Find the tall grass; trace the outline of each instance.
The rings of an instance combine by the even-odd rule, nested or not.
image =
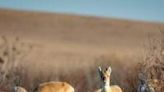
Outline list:
[[[54,72],[54,69],[46,70],[46,72],[43,68],[43,70],[32,71],[26,67],[22,65],[18,65],[20,66],[13,68],[15,69],[10,69],[10,73],[8,73],[7,80],[5,80],[5,83],[0,85],[0,90],[4,90],[6,92],[10,92],[13,86],[12,84],[16,84],[20,80],[19,85],[25,87],[29,92],[33,92],[33,91],[37,85],[44,82],[53,81],[64,81],[69,83],[74,87],[76,92],[91,92],[99,88],[100,88],[100,82],[98,74],[97,69],[98,66],[107,67],[110,65],[112,67],[111,82],[112,86],[114,84],[120,85],[120,86],[123,90],[123,92],[136,92],[137,87],[139,82],[138,73],[143,73],[151,85],[155,88],[156,92],[162,92],[163,89],[164,91],[164,66],[163,55],[160,53],[164,51],[163,46],[163,40],[160,40],[160,43],[158,43],[158,47],[153,41],[153,44],[149,45],[148,50],[149,51],[151,51],[144,55],[146,56],[145,57],[139,64],[130,62],[130,60],[126,59],[121,59],[114,55],[112,56],[104,56],[98,57],[92,62],[86,62],[87,66],[83,65],[81,65],[81,61],[76,61],[78,62],[76,65],[68,66],[73,69],[67,69],[69,67],[66,67],[63,69],[56,69]],[[75,69],[75,66],[80,66],[79,68],[77,67]]]
[[[128,87],[129,86],[125,83],[126,81],[126,77],[127,73],[126,72],[128,68],[122,63],[124,62],[116,58],[112,58],[110,59],[107,57],[101,56],[103,57],[96,58],[94,62],[87,64],[91,64],[89,67],[84,65],[82,68],[75,68],[73,64],[72,67],[74,69],[58,69],[57,72],[53,71],[53,70],[46,72],[43,70],[38,71],[34,73],[34,72],[29,70],[27,67],[21,66],[18,67],[11,71],[17,79],[21,81],[19,84],[21,86],[25,87],[29,92],[33,92],[33,91],[37,85],[44,82],[53,81],[64,81],[69,83],[74,87],[76,92],[91,92],[99,88],[101,83],[99,78],[97,69],[99,65],[105,68],[105,67],[112,66],[112,69],[111,84],[115,84],[120,85],[123,90],[127,91]],[[14,85],[10,85],[5,89],[12,89],[11,87]],[[16,79],[13,83],[15,83]],[[9,78],[8,82],[10,80]],[[79,63],[80,65],[80,62]]]

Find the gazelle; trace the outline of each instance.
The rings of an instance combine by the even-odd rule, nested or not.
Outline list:
[[[55,82],[51,81],[53,82],[48,82],[40,84],[36,89],[35,91],[38,92],[74,92],[74,88],[69,84],[65,82]]]
[[[100,78],[102,82],[102,88],[99,89],[94,92],[122,92],[122,89],[117,85],[112,85],[111,87],[110,83],[110,79],[111,71],[112,71],[110,65],[107,69],[106,67],[106,70],[103,71],[100,66],[98,69],[98,73],[99,71]]]
[[[148,82],[143,74],[140,73],[138,77],[139,77],[139,80],[140,82],[137,89],[137,92],[155,92],[155,90],[151,84],[149,83]],[[155,79],[155,81],[156,81],[156,80]]]

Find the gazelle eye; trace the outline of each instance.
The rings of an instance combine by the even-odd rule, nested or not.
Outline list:
[[[102,80],[105,80],[105,77],[103,75]]]

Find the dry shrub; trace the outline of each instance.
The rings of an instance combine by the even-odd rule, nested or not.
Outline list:
[[[137,92],[137,86],[139,83],[139,74],[142,74],[146,80],[148,84],[152,86],[155,90],[155,92],[163,92],[164,88],[164,53],[163,55],[164,47],[164,31],[160,31],[161,35],[160,39],[153,38],[152,36],[148,36],[149,38],[148,47],[146,48],[148,52],[145,55],[145,56],[144,60],[143,60],[131,68],[131,70],[128,75],[129,75],[127,80],[128,82],[129,88],[130,86],[130,91],[133,92]]]
[[[24,58],[25,57],[27,56],[29,52],[32,47],[33,46],[24,43],[20,41],[18,37],[14,38],[11,41],[11,37],[10,39],[4,36],[2,36],[0,40],[0,90],[4,89],[12,91],[10,90],[12,90],[12,86],[15,85],[15,81],[17,77],[16,70],[18,67],[19,62],[21,62]]]

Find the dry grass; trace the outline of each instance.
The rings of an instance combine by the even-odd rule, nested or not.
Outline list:
[[[3,64],[5,62],[7,66],[2,70],[7,70],[7,74],[5,74],[6,79],[0,86],[0,91],[11,92],[12,88],[16,83],[26,88],[30,92],[32,92],[39,83],[50,81],[65,81],[71,84],[75,88],[76,92],[92,92],[100,87],[100,82],[99,77],[97,72],[97,68],[100,64],[103,68],[111,65],[112,69],[111,84],[115,84],[120,85],[124,92],[136,92],[138,84],[138,75],[140,72],[147,71],[143,73],[145,73],[148,80],[155,80],[156,84],[153,86],[157,88],[155,92],[162,92],[163,84],[163,68],[161,68],[163,59],[155,54],[158,53],[162,51],[160,50],[152,49],[153,46],[157,44],[155,43],[150,44],[151,48],[147,47],[146,49],[149,49],[152,54],[144,54],[146,59],[135,58],[135,55],[140,55],[143,49],[142,44],[145,40],[146,36],[144,35],[149,32],[157,37],[160,35],[156,31],[158,30],[158,26],[163,26],[163,24],[145,23],[139,22],[121,21],[112,19],[83,17],[71,16],[64,15],[42,14],[26,12],[20,12],[0,10],[0,20],[1,34],[6,34],[11,37],[18,36],[25,40],[34,41],[34,45],[36,45],[39,47],[34,48],[32,53],[24,53],[26,54],[30,54],[30,58],[23,57],[20,61],[21,61],[18,67],[10,68],[6,68],[12,66],[17,59],[10,59],[18,56],[15,54],[8,56],[10,64],[6,63],[3,58],[0,56],[0,64]],[[142,61],[138,65],[136,61]],[[16,52],[11,50],[10,54]],[[125,54],[129,57],[131,58],[124,57]],[[4,53],[1,48],[0,52]],[[112,53],[117,53],[118,51],[118,55]],[[161,48],[163,51],[164,47]],[[43,45],[37,44],[39,43]]]
[[[136,92],[136,91],[138,84],[138,74],[142,72],[146,75],[147,80],[149,80],[149,83],[152,84],[156,91],[157,92],[162,92],[164,83],[163,85],[164,76],[163,78],[164,70],[163,65],[162,56],[157,55],[157,53],[159,49],[151,48],[149,53],[144,60],[138,64],[133,62],[126,63],[124,62],[131,61],[131,59],[121,58],[120,58],[116,55],[109,55],[111,56],[106,55],[100,56],[102,57],[95,58],[95,60],[91,62],[86,62],[82,64],[81,61],[76,61],[76,64],[72,64],[68,65],[68,67],[63,63],[58,66],[58,68],[54,68],[55,72],[52,68],[47,68],[47,70],[44,69],[40,70],[32,70],[36,68],[29,67],[22,65],[20,65],[11,69],[10,70],[7,75],[4,83],[1,83],[0,87],[1,91],[8,92],[10,92],[15,84],[19,84],[21,86],[25,87],[29,92],[33,92],[33,91],[37,85],[44,82],[53,81],[65,81],[69,83],[74,87],[75,87],[76,92],[91,92],[99,88],[100,86],[100,82],[99,77],[97,71],[97,67],[100,66],[104,67],[108,67],[108,65],[112,66],[111,84],[115,84],[120,85],[124,92]],[[54,64],[59,64],[59,62],[55,62]]]
[[[125,71],[129,70],[127,65],[122,66],[124,62],[118,59],[114,56],[110,59],[107,57],[103,56],[98,58],[93,62],[87,64],[90,64],[90,66],[81,65],[83,66],[80,68],[79,68],[72,66],[73,69],[58,69],[57,72],[52,71],[54,70],[47,72],[45,72],[45,70],[38,71],[34,73],[27,68],[22,66],[18,67],[12,71],[11,71],[13,75],[9,75],[12,77],[10,77],[11,79],[8,79],[7,83],[4,84],[6,85],[7,84],[9,85],[5,88],[8,89],[12,89],[11,87],[14,85],[10,85],[16,82],[15,81],[10,81],[15,76],[17,76],[18,79],[22,81],[20,82],[22,83],[18,84],[24,87],[31,92],[34,90],[37,85],[44,82],[53,81],[65,81],[69,83],[74,87],[75,87],[76,92],[91,92],[99,88],[100,86],[100,82],[97,70],[97,67],[100,65],[104,67],[106,67],[109,65],[111,65],[113,69],[112,76],[112,84],[116,84],[121,86],[121,89],[122,87],[124,91],[128,91],[128,87],[129,88],[126,82],[127,76],[125,76],[127,72]],[[78,63],[80,64],[80,60]],[[5,86],[4,85],[0,85],[3,86]]]
[[[145,79],[146,79],[147,83],[153,87],[155,91],[156,92],[163,92],[164,88],[164,53],[163,55],[164,47],[164,31],[160,31],[161,37],[159,39],[150,37],[148,37],[149,41],[148,47],[146,48],[148,52],[146,53],[145,54],[144,59],[140,62],[134,66],[131,66],[134,68],[130,68],[133,70],[128,74],[131,76],[128,76],[128,80],[129,86],[131,85],[131,87],[130,87],[132,92],[136,92],[137,91],[136,89],[138,88],[136,88],[139,83],[139,81],[138,81],[140,76],[138,75],[141,74],[142,74],[142,78]]]

